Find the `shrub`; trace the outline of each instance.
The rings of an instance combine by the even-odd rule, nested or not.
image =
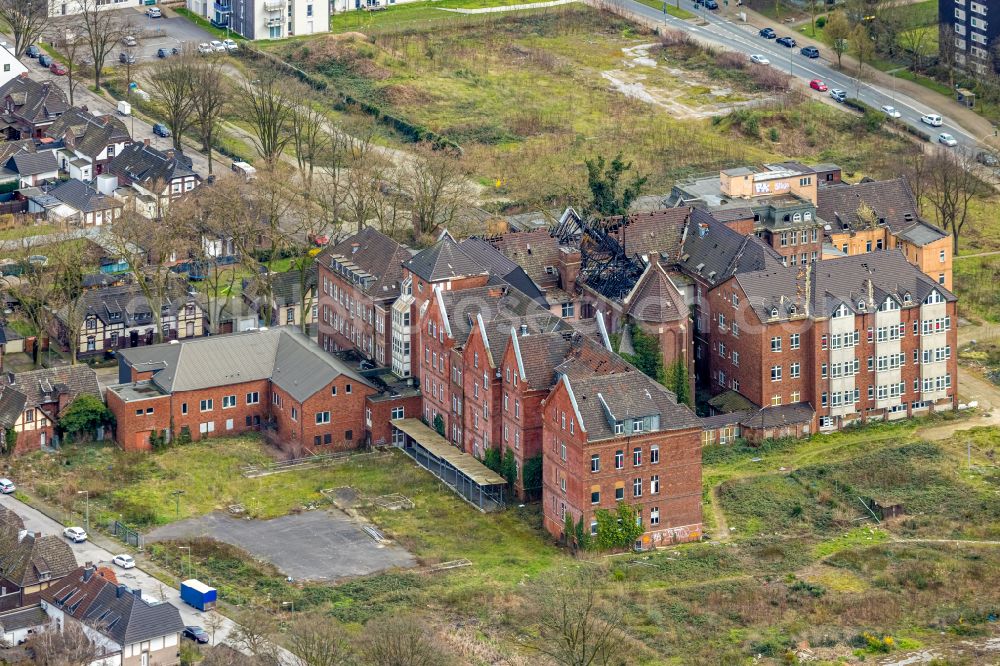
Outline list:
[[[675,29],[665,29],[660,31],[660,45],[665,48],[678,47],[691,47],[695,45],[694,41],[687,32]]]
[[[827,22],[827,18],[825,16],[821,16],[816,19],[815,23],[816,27],[821,29],[824,28]]]
[[[730,51],[723,51],[716,56],[716,64],[720,67],[733,70],[744,70],[748,65],[748,61],[745,56],[741,53]]]
[[[769,137],[772,142],[777,142],[780,138],[780,133],[778,129],[772,126],[769,131]]]

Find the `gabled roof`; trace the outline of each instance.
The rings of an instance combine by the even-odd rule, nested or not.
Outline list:
[[[628,314],[639,321],[661,323],[683,320],[688,318],[688,308],[682,296],[657,259],[653,261],[646,268],[639,280],[624,301]]]
[[[544,306],[548,305],[544,295],[539,287],[521,266],[511,260],[489,243],[483,240],[475,238],[463,240],[459,245],[460,249],[484,268],[488,270],[492,278],[497,278],[521,291]]]
[[[556,368],[563,363],[575,340],[589,339],[572,330],[561,330],[547,333],[531,334],[525,336],[512,334],[510,340],[515,349],[515,353],[519,360],[519,367],[523,368],[525,381],[535,390],[548,390],[556,383]]]
[[[879,181],[867,180],[854,184],[841,183],[823,186],[818,189],[817,214],[830,226],[833,233],[841,232],[844,228],[855,229],[866,227],[869,223],[859,218],[858,211],[863,205],[871,209],[893,234],[898,235],[914,227],[920,228],[909,240],[920,246],[947,236],[943,231],[921,219],[917,201],[905,178]]]
[[[404,262],[404,267],[427,282],[436,282],[459,277],[483,275],[487,274],[488,270],[462,250],[451,236],[446,231],[439,240],[433,245]]]
[[[557,238],[553,237],[549,229],[539,229],[531,231],[508,233],[490,239],[491,243],[502,253],[515,263],[521,266],[532,280],[543,289],[558,283],[558,273],[556,269],[559,261],[560,246]]]
[[[336,270],[333,260],[352,272],[369,276],[370,280],[358,285],[364,292],[377,300],[381,299],[394,300],[400,295],[400,287],[403,277],[402,264],[412,256],[406,248],[391,238],[371,227],[365,228],[324,251],[319,255],[318,260]]]
[[[0,376],[0,425],[12,425],[20,413],[25,409],[58,402],[61,396],[67,396],[70,402],[81,394],[88,394],[100,398],[101,394],[95,370],[85,365],[77,365],[38,369],[15,374],[9,373]]]
[[[62,182],[48,191],[51,196],[81,212],[86,213],[123,207],[123,203],[109,196],[102,194],[88,184],[76,179],[71,179]]]
[[[743,290],[761,321],[779,320],[808,314],[814,317],[829,317],[842,302],[853,312],[873,312],[889,296],[905,307],[907,293],[910,305],[917,306],[935,290],[948,302],[956,300],[954,295],[907,261],[899,249],[830,259],[816,262],[804,267],[784,267],[736,275],[735,279]],[[862,310],[858,305],[862,301],[866,304]]]
[[[446,291],[436,289],[446,314],[451,336],[459,347],[466,342],[478,315],[482,316],[489,336],[495,359],[499,360],[506,343],[499,341],[508,334],[512,326],[518,331],[523,324],[533,333],[557,330],[567,327],[565,322],[525,294],[508,285],[491,285],[457,291]]]
[[[108,145],[130,142],[131,137],[123,121],[112,115],[95,116],[86,109],[74,106],[70,108],[45,130],[45,135],[54,139],[65,140],[68,134],[72,142],[72,148],[76,151],[92,158],[99,158],[105,156]]]
[[[772,428],[811,422],[813,418],[815,411],[809,403],[795,403],[795,404],[776,406],[768,406],[757,410],[741,421],[741,426],[758,429],[763,428]]]
[[[14,141],[6,141],[0,142],[0,161],[6,163],[11,156],[20,152],[36,152],[36,147],[33,139],[25,139]]]
[[[191,159],[179,151],[164,152],[140,142],[128,145],[108,163],[107,172],[124,177],[149,189],[153,184],[162,184],[161,190],[165,188],[172,180],[198,174],[193,171]]]
[[[51,121],[66,111],[69,107],[66,96],[61,87],[50,81],[38,82],[25,75],[15,77],[0,87],[0,99],[14,116],[32,124]]]
[[[152,381],[164,391],[171,392],[199,390],[258,380],[269,379],[300,403],[341,375],[366,386],[373,386],[370,382],[336,357],[325,352],[295,327],[277,327],[268,329],[208,337],[181,340],[176,343],[131,348],[120,353],[128,365],[140,372],[154,370]]]
[[[58,171],[58,163],[53,152],[49,150],[38,152],[22,150],[9,158],[6,164],[7,168],[23,176],[32,175],[36,175]]]
[[[85,292],[77,305],[85,310],[84,315],[97,317],[105,324],[123,324],[128,327],[136,325],[154,325],[152,310],[147,299],[138,286],[134,284],[96,288]],[[172,281],[163,304],[170,312],[198,300],[187,293],[186,286],[181,280]],[[67,313],[64,308],[57,315],[65,322]]]
[[[304,286],[307,293],[311,290],[315,291],[317,280],[317,269],[315,263],[309,267],[304,276],[300,270],[295,269],[275,274],[270,279],[270,297],[276,307],[285,307],[301,304],[301,293],[304,277],[305,282]],[[267,286],[261,279],[253,279],[243,290],[243,294],[252,300],[258,297],[265,297],[267,290]]]
[[[23,519],[13,510],[5,506],[0,506],[0,530],[11,528],[19,531],[24,529]]]
[[[715,214],[701,209],[693,209],[685,234],[681,254],[675,264],[684,272],[706,281],[711,285],[719,284],[737,273],[750,272],[783,266],[781,256],[771,247],[752,234],[742,235],[715,218]]]
[[[616,217],[601,220],[609,234],[621,244],[628,256],[659,254],[672,260],[679,256],[683,233],[692,209],[687,207],[676,207],[647,212],[631,214],[624,218]]]
[[[43,580],[62,578],[72,571],[77,565],[73,551],[61,536],[53,535],[44,535],[38,536],[30,532],[21,532],[12,525],[8,525],[0,530],[0,576],[22,588],[34,585]]]

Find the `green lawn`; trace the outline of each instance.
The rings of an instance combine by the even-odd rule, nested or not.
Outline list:
[[[662,12],[665,6],[666,13],[677,18],[686,20],[695,17],[695,14],[677,6],[671,1],[666,2],[654,0],[637,0],[643,4],[661,11]]]
[[[330,21],[331,32],[365,32],[399,28],[429,28],[459,21],[469,22],[484,19],[490,15],[468,15],[452,12],[440,11],[444,9],[472,9],[530,4],[544,0],[433,0],[425,2],[416,2],[397,5],[390,5],[384,10],[371,12],[362,10],[353,10],[333,15]],[[493,14],[494,19],[499,15]]]
[[[13,228],[0,230],[0,241],[14,240],[57,233],[61,230],[49,224],[33,224],[20,226]]]

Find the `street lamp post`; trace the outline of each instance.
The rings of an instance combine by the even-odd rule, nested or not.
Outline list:
[[[89,521],[89,490],[82,490],[77,492],[77,494],[85,494],[85,498],[86,502],[85,507],[85,531],[90,532]]]
[[[181,495],[186,491],[178,489],[170,493],[175,497],[175,517],[179,520],[179,500]]]

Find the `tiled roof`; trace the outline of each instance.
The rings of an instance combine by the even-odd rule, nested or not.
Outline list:
[[[402,264],[412,256],[404,247],[391,238],[371,227],[367,227],[329,248],[319,255],[318,259],[328,265],[331,258],[353,265],[373,277],[373,281],[361,289],[374,298],[394,300],[400,295],[400,285],[403,279]]]
[[[648,255],[659,254],[673,260],[680,256],[681,242],[683,232],[692,209],[687,207],[675,207],[649,212],[631,214],[626,217],[623,225],[621,217],[602,219],[609,234],[623,246],[627,255]]]
[[[813,418],[815,411],[809,403],[796,403],[795,404],[764,407],[752,414],[741,422],[742,426],[755,429],[781,427],[787,425],[795,425],[810,422]]]
[[[45,624],[50,620],[45,610],[39,605],[35,605],[29,607],[20,609],[0,615],[0,633],[7,632],[11,632],[22,629],[41,626]]]
[[[108,163],[107,172],[124,177],[149,189],[154,184],[162,183],[163,187],[151,188],[163,190],[172,180],[198,174],[193,171],[191,159],[179,151],[173,153],[172,157],[166,153],[140,142],[128,145]]]
[[[869,224],[859,218],[858,211],[862,204],[872,209],[893,234],[900,234],[917,225],[928,229],[917,237],[926,238],[923,244],[944,237],[944,232],[920,219],[918,203],[906,180],[901,178],[881,181],[868,180],[855,184],[841,183],[819,187],[818,192],[817,215],[832,227],[832,232],[840,232],[844,227],[856,229]],[[935,231],[940,235],[933,237]]]
[[[151,309],[146,298],[139,287],[135,285],[120,285],[93,289],[85,292],[81,300],[81,307],[85,308],[87,316],[95,316],[104,323],[123,323],[127,326],[146,325],[152,326],[154,322]],[[172,282],[163,306],[173,311],[197,300],[188,294],[184,283],[178,280]],[[58,315],[65,321],[67,312],[63,311]]]
[[[853,312],[872,312],[890,296],[901,306],[906,308],[906,294],[910,297],[909,304],[917,306],[933,291],[937,291],[948,301],[957,300],[954,295],[907,261],[901,250],[891,250],[837,258],[815,262],[806,267],[781,267],[770,270],[739,274],[735,277],[761,321],[779,320],[808,314],[815,317],[829,317],[842,302]],[[861,301],[865,303],[864,309],[858,308]],[[808,304],[806,289],[808,283]],[[771,315],[776,308],[776,316]]]
[[[33,585],[46,578],[55,579],[61,578],[73,570],[77,565],[72,549],[60,535],[45,535],[37,536],[33,533],[22,533],[9,525],[0,531],[0,575],[22,588]]]
[[[548,333],[530,334],[526,336],[518,335],[515,340],[527,382],[534,390],[549,390],[557,380],[555,370],[565,359],[575,339],[584,337],[579,333],[569,330],[563,330]]]
[[[588,336],[575,336],[571,342],[570,347],[563,360],[556,369],[557,374],[568,376],[573,379],[617,373],[629,372],[633,368],[619,356],[609,351]]]
[[[756,411],[760,409],[760,407],[736,391],[731,390],[727,390],[711,398],[708,403],[713,409],[722,413],[730,413]]]
[[[638,321],[662,323],[688,319],[688,309],[682,296],[657,260],[653,260],[646,268],[639,280],[624,301],[629,315]]]
[[[115,116],[109,115],[96,116],[85,109],[75,106],[70,108],[45,130],[45,135],[54,139],[69,139],[74,150],[92,158],[104,158],[108,145],[129,142],[131,137],[123,121]]]
[[[545,296],[539,287],[522,267],[507,257],[488,242],[480,239],[471,238],[462,241],[459,245],[460,249],[480,265],[488,270],[491,276],[501,278],[505,283],[509,284],[543,305],[548,305]]]
[[[23,393],[11,387],[0,391],[0,426],[7,428],[13,427],[19,417],[24,410],[27,403],[27,398]]]
[[[0,425],[11,425],[25,408],[34,407],[58,402],[61,396],[68,396],[69,402],[82,394],[89,394],[100,398],[101,394],[95,371],[87,365],[78,365],[39,369],[15,374],[10,372],[0,377]]]
[[[703,430],[713,429],[733,425],[740,424],[743,420],[752,415],[752,411],[737,411],[739,412],[722,413],[707,417],[700,418]]]
[[[436,282],[458,277],[482,275],[488,273],[487,269],[463,251],[448,233],[444,233],[438,242],[404,262],[404,267],[427,282]]]
[[[371,386],[370,382],[333,355],[326,353],[295,327],[276,327],[270,329],[182,340],[177,343],[136,347],[121,352],[120,356],[139,372],[154,369],[153,382],[167,392],[198,390],[269,378],[299,403],[341,375],[366,386]]]
[[[677,403],[674,394],[633,367],[627,372],[594,376],[586,378],[568,380],[574,398],[585,427],[588,441],[596,441],[620,437],[616,435],[611,421],[659,415],[659,431],[677,430],[700,427],[700,421],[690,409]]]
[[[12,114],[30,123],[46,122],[59,116],[69,108],[65,94],[59,85],[55,85],[50,81],[39,82],[23,75],[14,78],[0,87],[0,98]]]
[[[514,262],[522,267],[531,279],[544,290],[558,283],[558,273],[556,269],[559,261],[560,248],[558,239],[554,237],[548,229],[537,229],[539,230],[504,234],[489,240],[497,249]]]
[[[566,326],[565,322],[525,294],[508,285],[496,285],[455,291],[441,291],[442,302],[447,313],[453,339],[460,346],[465,344],[478,315],[482,316],[488,337],[493,330],[502,335],[509,334],[511,327],[520,330],[521,324],[526,325],[531,333],[543,332],[561,329]],[[493,352],[498,355],[503,353],[501,349]]]
[[[48,191],[50,195],[81,212],[86,213],[123,207],[123,203],[109,196],[102,194],[88,184],[76,179],[71,179],[62,182]]]
[[[676,261],[676,265],[687,274],[697,276],[713,285],[721,283],[737,272],[749,272],[782,266],[781,257],[769,246],[754,235],[742,235],[716,219],[714,215],[700,209],[693,209],[685,236],[681,255]]]
[[[6,163],[11,156],[22,151],[31,152],[36,152],[35,144],[33,139],[24,139],[16,141],[6,141],[0,142],[0,161]]]
[[[40,152],[28,151],[22,150],[9,158],[6,164],[7,168],[23,176],[30,175],[36,175],[58,171],[58,163],[52,150],[48,150]]]
[[[0,530],[11,528],[18,530],[24,529],[23,519],[13,510],[4,506],[0,506]]]
[[[295,269],[275,274],[270,279],[270,293],[271,299],[275,306],[282,307],[301,304],[303,277],[305,281],[305,292],[315,291],[317,280],[317,272],[316,265],[312,264],[304,276],[300,270]],[[254,279],[243,289],[243,294],[252,300],[265,295],[268,287],[260,279]]]

